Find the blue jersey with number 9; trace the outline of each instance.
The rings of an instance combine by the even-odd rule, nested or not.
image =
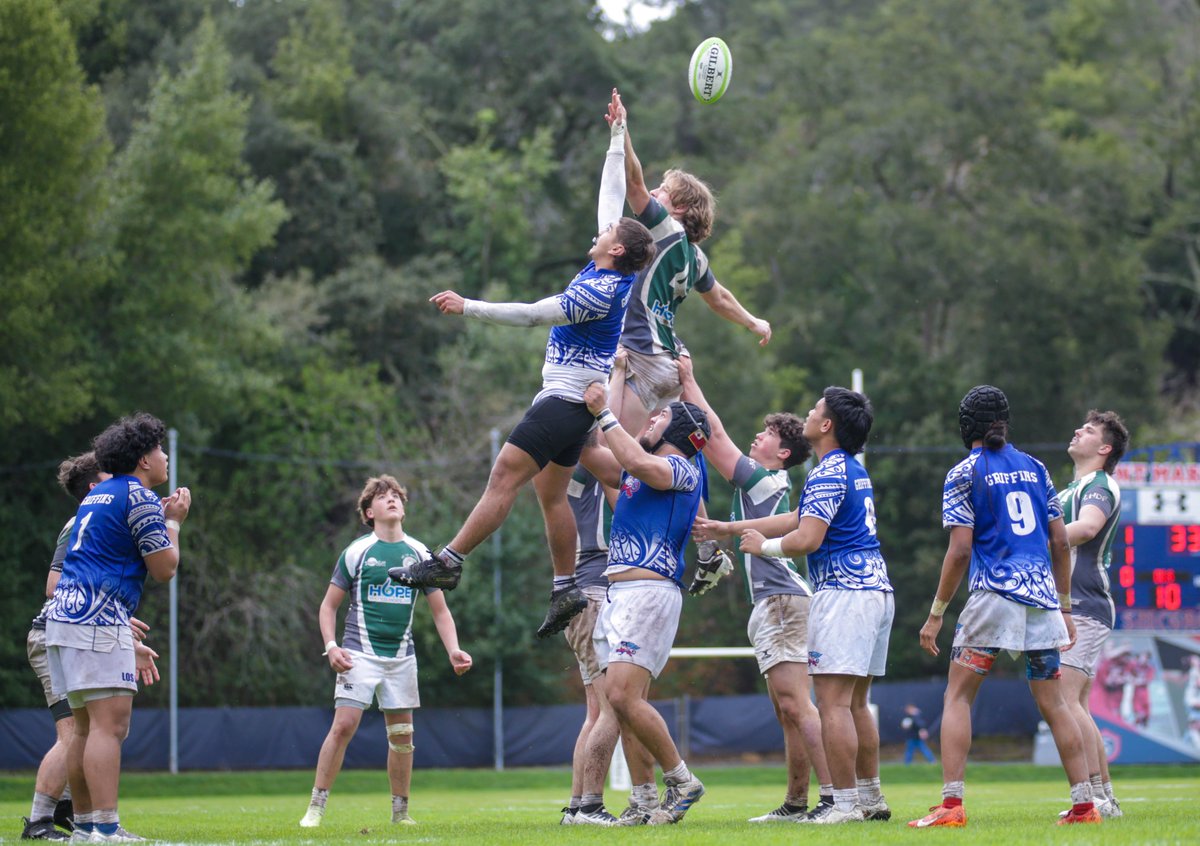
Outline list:
[[[974,529],[969,579],[971,591],[990,591],[1022,604],[1051,610],[1059,608],[1048,547],[1050,522],[1062,518],[1063,513],[1056,490],[1044,464],[1007,443],[995,451],[977,447],[947,474],[943,495],[943,527],[949,529],[958,525]]]
[[[808,556],[809,571],[816,590],[838,589],[893,591],[877,537],[875,507],[872,484],[864,466],[843,450],[837,449],[827,453],[807,477],[798,511],[799,518],[813,517],[826,523],[828,527],[822,544]]]

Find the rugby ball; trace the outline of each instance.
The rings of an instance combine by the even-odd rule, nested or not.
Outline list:
[[[727,90],[732,77],[732,55],[726,43],[720,37],[711,37],[706,39],[697,47],[692,55],[689,67],[689,84],[694,97],[703,104],[710,104],[717,102]]]

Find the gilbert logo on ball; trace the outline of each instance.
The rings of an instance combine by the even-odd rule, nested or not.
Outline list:
[[[689,66],[689,82],[692,93],[697,100],[706,104],[716,103],[728,89],[732,74],[732,55],[726,43],[720,37],[710,37],[702,42],[694,51]]]

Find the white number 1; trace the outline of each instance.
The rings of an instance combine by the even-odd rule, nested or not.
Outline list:
[[[71,548],[72,551],[78,550],[81,546],[86,529],[89,522],[92,517],[94,512],[89,512],[85,516],[80,524],[75,544]]]
[[[866,512],[865,521],[866,528],[870,535],[874,536],[877,534],[875,509],[872,497],[864,497],[864,507]]]

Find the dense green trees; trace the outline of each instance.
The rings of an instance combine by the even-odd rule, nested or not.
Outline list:
[[[676,164],[703,174],[721,197],[716,233],[706,247],[718,277],[776,329],[769,348],[694,303],[682,308],[680,331],[695,353],[698,375],[731,430],[746,443],[765,413],[782,407],[804,413],[822,388],[863,367],[878,416],[867,459],[878,490],[880,533],[900,600],[890,673],[909,677],[943,670],[917,652],[916,636],[944,549],[939,517],[941,478],[958,456],[953,409],[968,386],[990,380],[1010,392],[1018,443],[1061,443],[1089,406],[1117,407],[1145,439],[1180,431],[1200,371],[1200,129],[1194,121],[1200,17],[1191,4],[1118,0],[955,2],[951,0],[699,0],[649,30],[610,36],[590,1],[492,0],[382,4],[365,0],[163,0],[0,0],[0,429],[0,569],[11,587],[0,599],[0,703],[37,704],[20,651],[57,528],[73,507],[52,485],[53,467],[117,415],[144,407],[181,431],[180,481],[195,493],[180,579],[184,704],[260,704],[328,701],[314,613],[336,554],[357,532],[352,503],[365,475],[393,471],[411,487],[410,530],[431,545],[445,540],[474,504],[490,466],[489,429],[506,434],[536,389],[545,335],[442,318],[426,301],[438,289],[530,300],[559,290],[585,259],[606,135],[601,115],[613,84],[626,95],[634,138],[650,180]],[[508,601],[497,620],[491,601],[492,544],[477,552],[451,605],[479,671],[452,679],[426,614],[418,620],[428,702],[481,703],[490,694],[489,660],[502,655],[512,701],[553,701],[578,684],[565,646],[531,641],[550,573],[536,506],[524,496],[504,528],[500,559]],[[748,609],[736,578],[685,609],[680,642],[741,644]],[[717,32],[730,44],[738,62],[731,92],[714,108],[694,103],[682,78],[694,43]],[[661,691],[741,691],[759,683],[748,661],[683,667]],[[165,647],[165,590],[149,590],[143,611]],[[710,513],[725,509],[729,490],[714,482]],[[1039,454],[1061,475],[1065,455],[1054,447]]]

